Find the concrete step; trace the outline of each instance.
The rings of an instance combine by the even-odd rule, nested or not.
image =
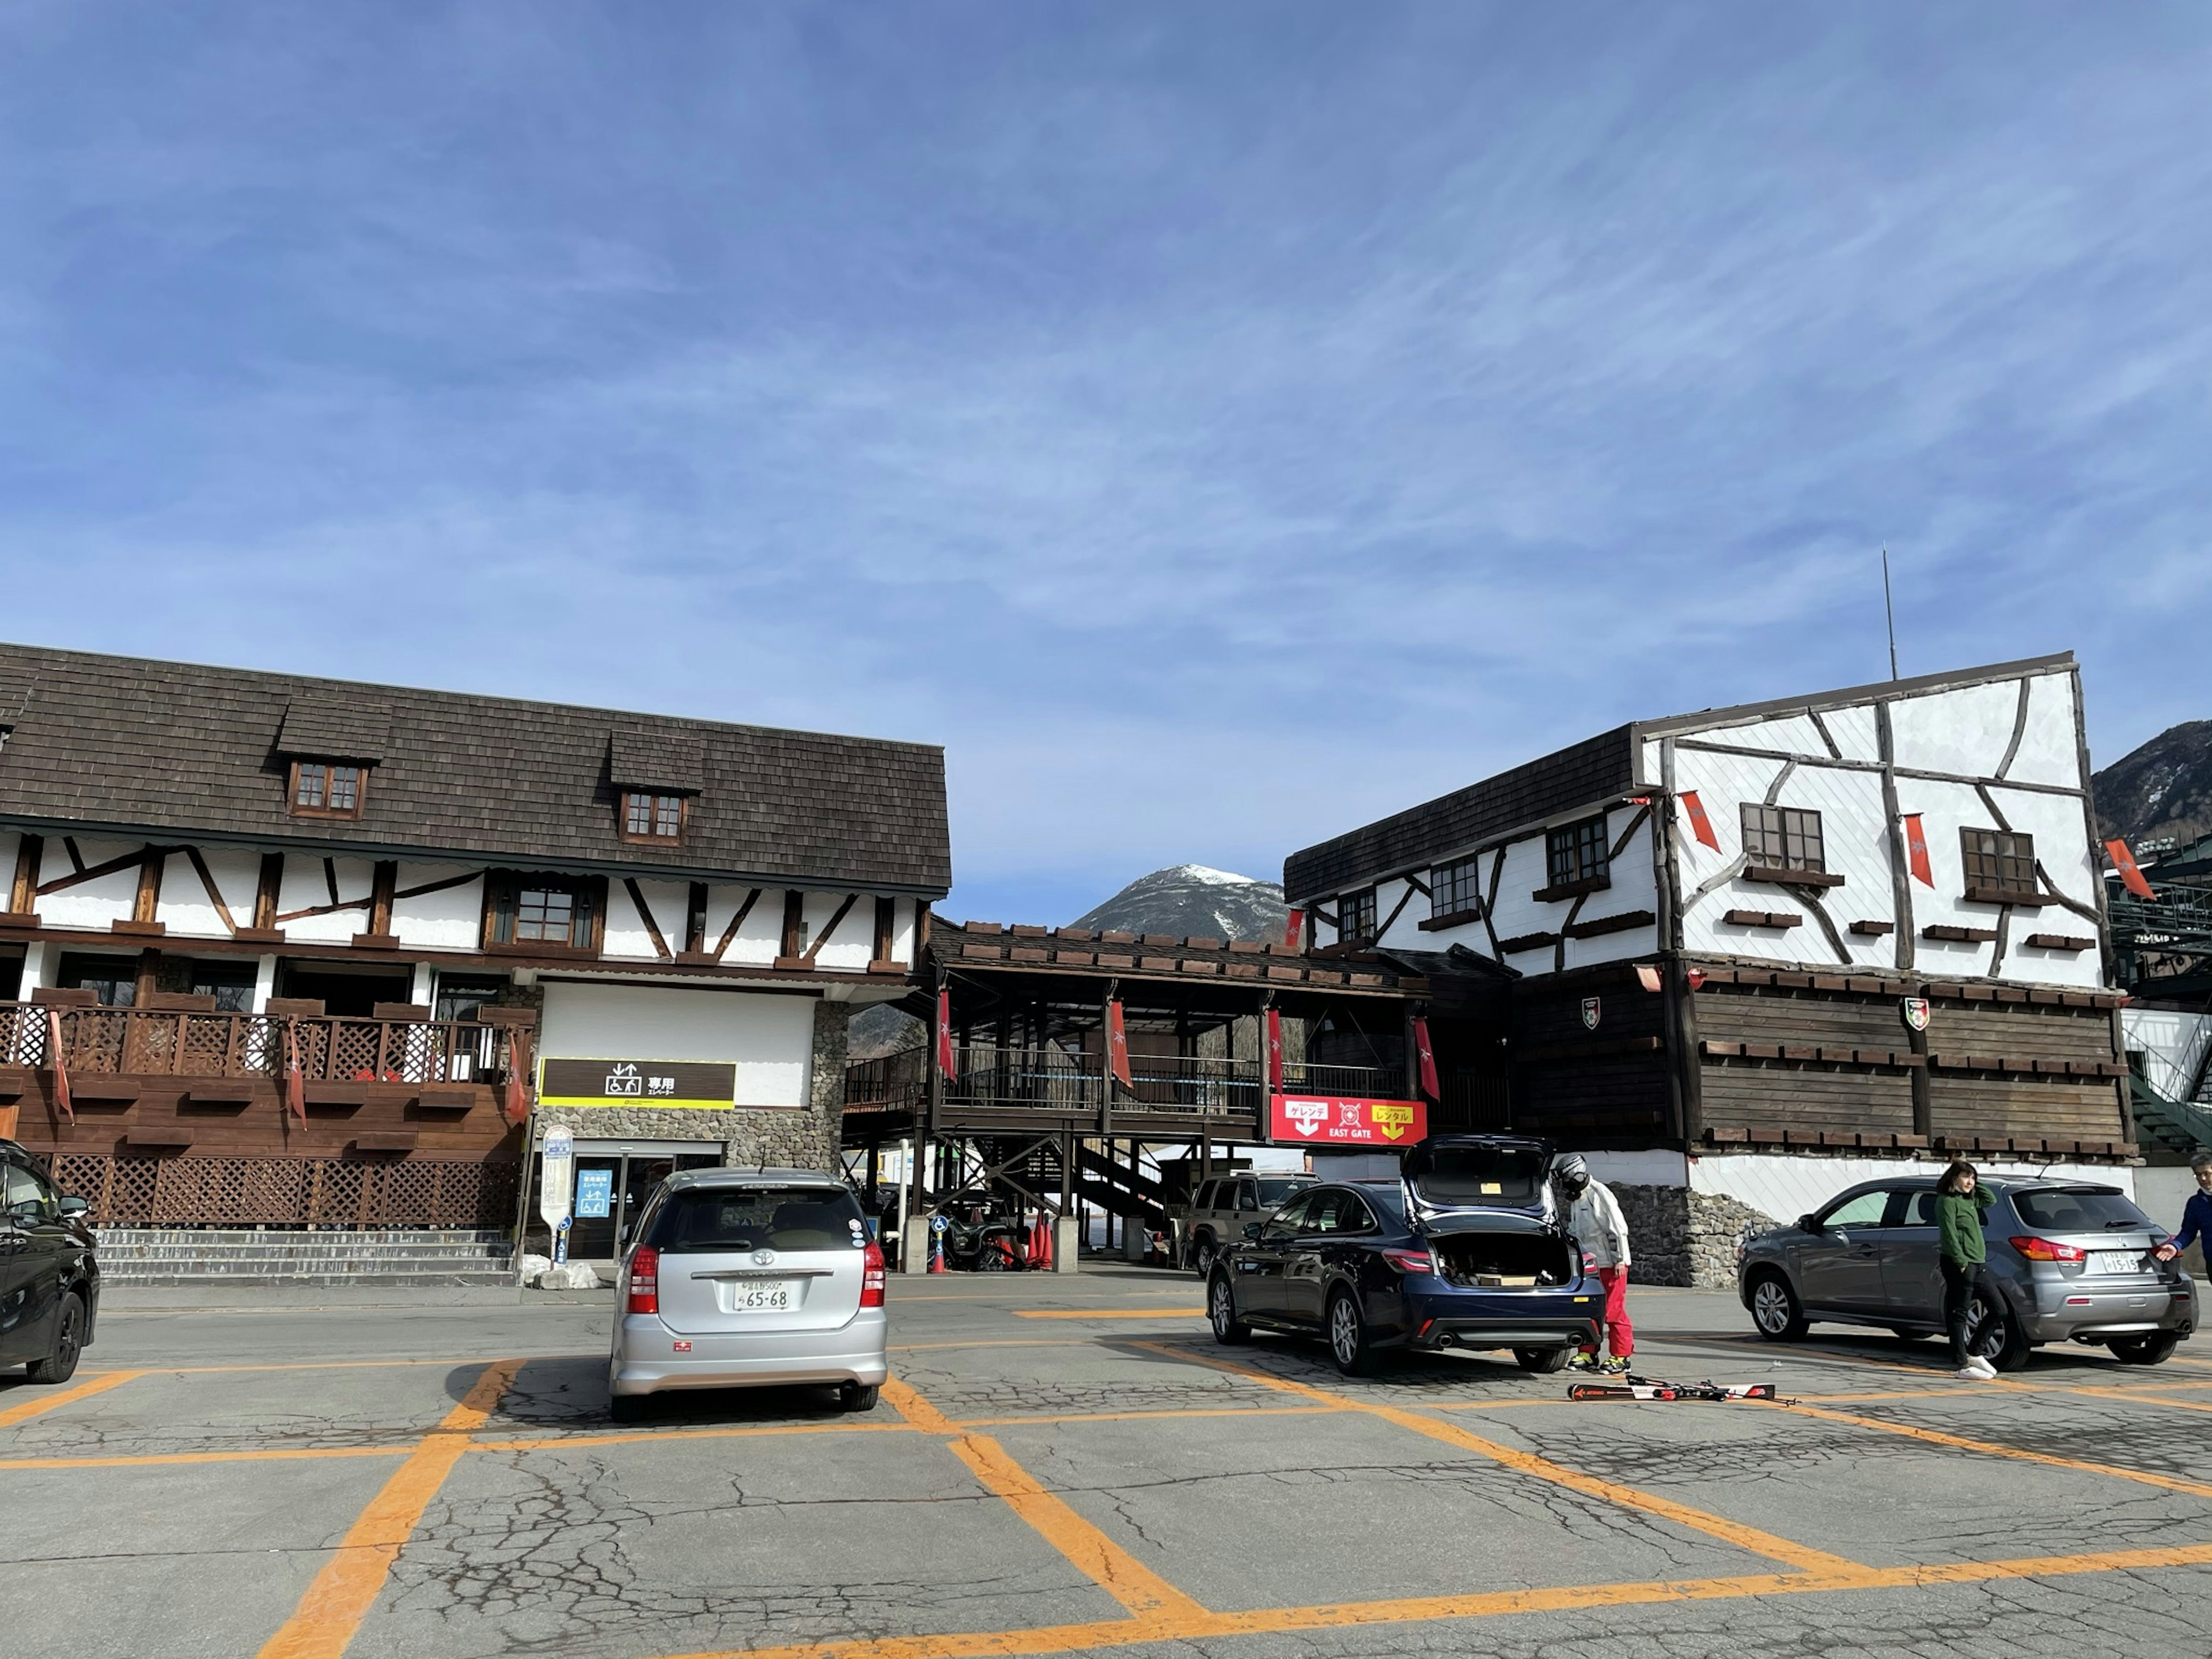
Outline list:
[[[100,1230],[100,1259],[104,1281],[119,1285],[234,1285],[262,1280],[298,1285],[490,1285],[511,1282],[512,1251],[502,1233],[473,1229],[326,1230],[316,1231],[117,1227]]]

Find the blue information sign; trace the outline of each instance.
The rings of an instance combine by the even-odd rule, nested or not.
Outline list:
[[[576,1173],[574,1214],[580,1218],[605,1218],[611,1215],[613,1172],[611,1169],[582,1169]]]

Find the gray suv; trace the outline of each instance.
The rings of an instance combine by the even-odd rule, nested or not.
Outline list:
[[[1999,1306],[1978,1296],[1970,1314],[1970,1347],[2003,1371],[2022,1368],[2033,1347],[2060,1340],[2105,1346],[2122,1360],[2143,1364],[2161,1363],[2193,1329],[2193,1289],[2177,1263],[2160,1263],[2150,1253],[2166,1236],[2118,1188],[2078,1182],[1984,1180],[1997,1199],[1984,1220],[1990,1280],[1999,1292]],[[1909,1340],[1942,1332],[1943,1289],[1935,1210],[1936,1179],[1925,1176],[1873,1182],[1850,1188],[1816,1212],[1750,1241],[1739,1264],[1739,1293],[1761,1336],[1778,1342],[1800,1339],[1811,1322],[1833,1322],[1886,1328]]]
[[[1264,1221],[1290,1198],[1316,1185],[1318,1178],[1311,1174],[1255,1174],[1245,1171],[1201,1181],[1194,1190],[1184,1222],[1186,1262],[1203,1279],[1209,1277],[1215,1261],[1227,1246],[1243,1241],[1246,1225]]]

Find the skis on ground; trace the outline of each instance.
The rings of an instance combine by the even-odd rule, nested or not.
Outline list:
[[[1778,1389],[1774,1383],[1722,1384],[1708,1380],[1692,1383],[1678,1383],[1632,1374],[1619,1381],[1576,1383],[1568,1388],[1569,1399],[1577,1401],[1778,1401]]]

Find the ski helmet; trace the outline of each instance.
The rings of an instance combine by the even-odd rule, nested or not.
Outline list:
[[[1579,1154],[1568,1154],[1555,1160],[1553,1169],[1553,1179],[1562,1190],[1571,1196],[1577,1195],[1588,1187],[1591,1178],[1585,1160]]]

